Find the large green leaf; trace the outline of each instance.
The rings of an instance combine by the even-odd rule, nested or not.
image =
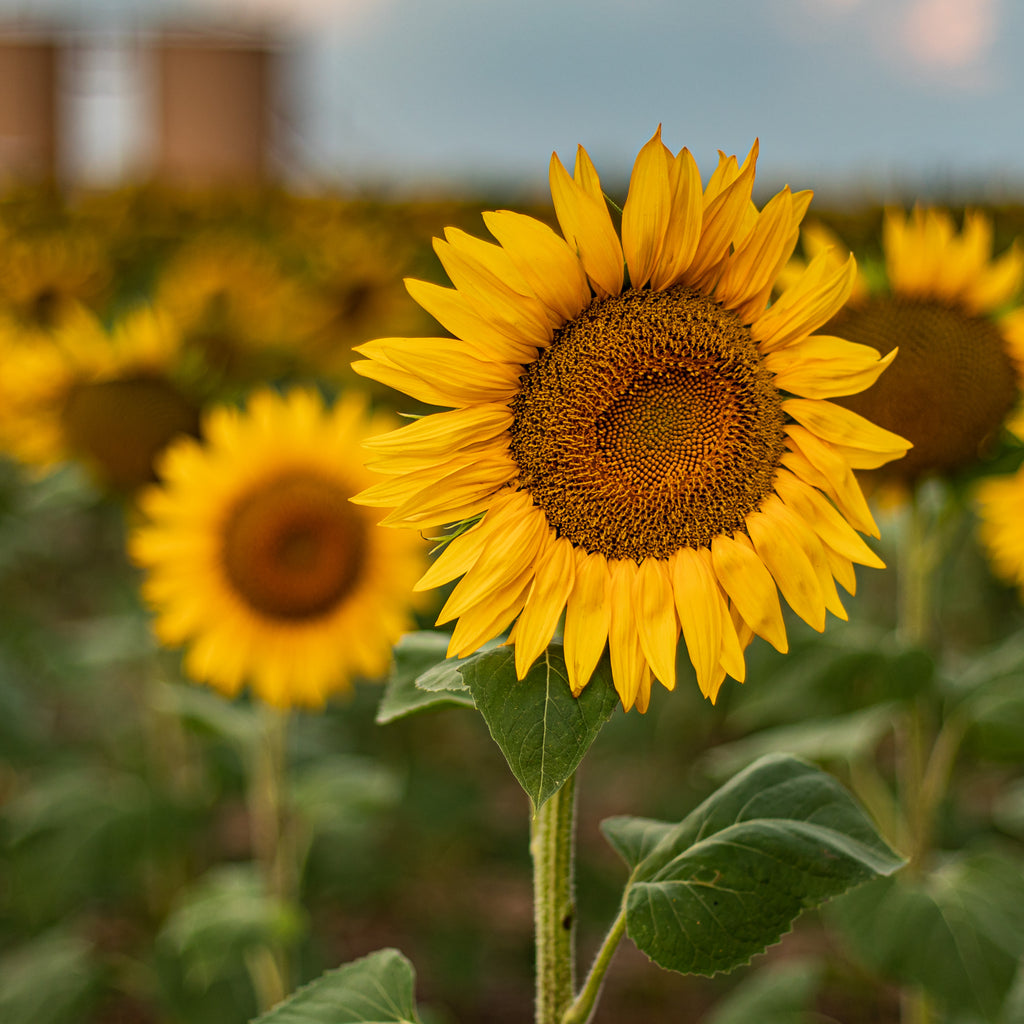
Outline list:
[[[473,698],[458,672],[458,667],[465,659],[445,659],[450,635],[435,631],[421,631],[404,635],[393,650],[394,663],[376,717],[377,724],[385,724],[413,713],[435,707],[456,705],[474,707]]]
[[[890,874],[903,863],[882,840],[846,791],[829,774],[789,756],[775,755],[759,760],[707,799],[680,824],[672,826],[629,818],[610,818],[602,826],[611,843],[633,869],[626,893],[627,933],[640,949],[662,966],[685,973],[712,974],[734,968],[779,939],[799,913],[872,878]]]
[[[995,1020],[1010,990],[1024,950],[1024,879],[1020,863],[993,853],[953,856],[934,872],[917,879],[906,874],[876,882],[844,897],[829,908],[829,920],[837,924],[858,955],[879,974],[905,984],[920,985],[949,1010],[981,1014],[983,1020]]]
[[[531,799],[535,811],[569,779],[619,701],[604,658],[579,697],[571,695],[562,645],[553,643],[544,651],[522,681],[516,678],[513,651],[505,646],[467,659],[459,671],[513,773]]]
[[[417,1024],[414,996],[415,975],[412,965],[397,949],[382,949],[327,973],[296,992],[277,1007],[259,1017],[253,1024]]]

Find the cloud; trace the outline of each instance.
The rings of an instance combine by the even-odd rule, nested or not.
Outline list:
[[[320,28],[343,29],[349,38],[357,37],[363,32],[370,30],[391,12],[396,0],[204,0],[203,6],[206,11],[215,11],[241,17],[257,24],[309,30]]]
[[[960,70],[979,66],[989,55],[996,38],[997,13],[995,0],[912,0],[902,20],[902,43],[906,53],[920,67],[939,71]]]

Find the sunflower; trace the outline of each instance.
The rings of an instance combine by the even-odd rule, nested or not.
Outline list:
[[[437,622],[456,620],[448,654],[465,656],[510,625],[520,679],[551,639],[564,609],[564,641],[572,691],[581,693],[608,643],[614,683],[625,707],[648,707],[652,674],[669,690],[676,684],[676,647],[681,630],[702,692],[713,700],[725,675],[744,679],[743,648],[756,633],[784,652],[787,642],[778,593],[816,630],[824,627],[826,610],[845,618],[834,582],[854,588],[853,564],[882,564],[854,530],[878,534],[850,467],[876,466],[906,451],[905,441],[828,400],[870,385],[893,357],[838,338],[808,336],[842,307],[856,271],[852,257],[836,269],[819,258],[770,308],[767,302],[777,274],[791,254],[811,195],[783,189],[759,212],[751,201],[757,144],[742,165],[724,154],[705,189],[689,151],[671,154],[658,131],[637,156],[617,233],[593,163],[580,147],[572,177],[553,154],[549,180],[562,237],[537,220],[505,210],[483,215],[497,245],[451,229],[434,246],[454,289],[409,280],[410,294],[456,338],[383,338],[361,345],[356,370],[427,403],[449,408],[370,442],[374,468],[389,475],[355,499],[370,506],[395,507],[383,523],[420,529],[461,521],[457,534],[416,586],[427,589],[460,577]]]
[[[975,493],[978,521],[977,534],[992,566],[998,576],[1018,586],[1024,600],[1024,533],[1021,529],[1021,523],[1024,518],[1024,466],[1013,474],[987,478],[980,482]]]
[[[887,210],[883,221],[884,280],[873,288],[863,277],[853,298],[825,328],[855,342],[871,345],[898,344],[901,353],[890,370],[866,391],[840,399],[840,404],[909,439],[915,447],[905,458],[887,465],[875,475],[890,491],[903,492],[925,476],[950,476],[978,462],[1008,420],[1018,402],[1024,368],[1024,313],[1013,305],[1024,279],[1024,253],[1015,245],[994,260],[992,223],[984,214],[967,211],[959,233],[949,212],[933,208],[916,208],[908,215],[898,210]],[[824,242],[820,229],[804,247],[815,253]]]
[[[184,666],[188,675],[233,696],[248,679],[258,697],[276,706],[320,706],[330,692],[347,689],[353,676],[380,677],[388,668],[391,646],[407,627],[412,586],[424,566],[420,538],[378,528],[372,514],[349,503],[350,496],[367,483],[360,445],[367,433],[381,430],[390,420],[367,416],[364,400],[351,394],[327,410],[317,392],[297,388],[282,396],[265,389],[253,394],[246,408],[216,407],[204,418],[203,442],[185,437],[169,447],[159,463],[163,483],[145,490],[138,503],[145,522],[130,536],[130,556],[147,572],[142,595],[156,612],[154,628],[162,644],[187,647]]]
[[[176,382],[180,336],[166,319],[144,306],[127,313],[109,332],[93,313],[80,306],[64,314],[62,324],[46,337],[36,331],[20,332],[8,322],[0,330],[0,353],[6,366],[0,393],[0,443],[9,454],[28,465],[48,470],[59,462],[81,460],[102,485],[116,491],[129,491],[154,479],[152,465],[155,455],[174,435],[198,431],[199,404]]]
[[[59,326],[66,318],[74,317],[77,306],[86,305],[94,308],[102,304],[111,282],[109,259],[95,239],[81,231],[66,229],[25,233],[5,238],[0,250],[0,310],[26,330],[48,331]]]
[[[212,230],[198,236],[173,254],[161,269],[154,287],[154,303],[178,321],[187,347],[195,351],[210,370],[233,381],[249,382],[276,377],[289,370],[298,350],[319,322],[320,311],[306,287],[285,268],[272,247],[240,233]]]

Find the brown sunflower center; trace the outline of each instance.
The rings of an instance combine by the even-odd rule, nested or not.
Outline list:
[[[734,534],[771,491],[784,443],[782,400],[747,328],[731,313],[703,294],[679,286],[663,291],[631,291],[595,303],[558,331],[549,348],[525,371],[513,401],[510,452],[520,471],[520,480],[558,534],[577,546],[613,558],[663,558],[682,547],[707,546],[717,534]]]
[[[227,577],[241,599],[255,610],[273,618],[294,621],[313,619],[329,613],[352,590],[359,577],[364,563],[366,532],[362,519],[348,501],[349,494],[338,483],[314,474],[299,472],[271,479],[241,497],[224,524],[222,555]]]
[[[153,459],[178,434],[199,435],[199,409],[167,379],[156,376],[139,377],[80,384],[69,389],[61,413],[61,422],[65,440],[70,450],[88,462],[105,484],[119,490],[130,491],[155,479]]]
[[[899,355],[874,385],[862,393],[836,400],[872,421],[907,438],[915,445],[906,456],[882,469],[883,474],[909,481],[925,473],[946,473],[969,465],[978,459],[1016,401],[1019,383],[1001,331],[995,323],[938,303],[887,297],[874,299],[862,307],[847,309],[829,325],[828,330],[849,340],[869,345],[884,353],[899,345]]]

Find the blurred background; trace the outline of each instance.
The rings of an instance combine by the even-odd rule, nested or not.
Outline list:
[[[237,401],[259,382],[314,381],[328,394],[357,385],[347,368],[351,346],[372,337],[437,331],[404,293],[402,276],[443,280],[430,240],[451,223],[482,236],[481,210],[513,206],[552,222],[546,169],[553,150],[570,166],[578,143],[588,148],[610,193],[622,198],[634,156],[660,123],[670,148],[689,147],[707,178],[721,150],[743,156],[760,137],[759,197],[788,184],[817,191],[813,210],[877,260],[882,203],[924,199],[990,210],[1000,252],[1023,228],[1024,5],[1008,0],[267,0],[41,0],[0,3],[0,414],[0,761],[0,1023],[23,1024],[242,1024],[260,1010],[260,951],[286,949],[296,983],[385,945],[399,946],[416,964],[424,1018],[436,1024],[529,1020],[532,1003],[532,939],[526,801],[476,715],[456,708],[377,726],[378,685],[290,721],[288,805],[304,836],[299,889],[290,903],[266,892],[253,865],[251,794],[263,727],[260,708],[182,681],[177,653],[157,651],[123,545],[137,479],[76,448],[37,450],[48,385],[22,357],[82,307],[108,332],[142,302],[172,311],[189,354],[160,368],[196,415],[212,401]],[[1001,850],[998,871],[943,883],[969,941],[914,962],[899,978],[864,953],[870,934],[812,914],[781,945],[734,975],[708,980],[663,974],[630,947],[617,955],[598,1022],[701,1020],[705,1024],[899,1021],[905,978],[933,987],[947,1024],[1020,1024],[1024,991],[1017,974],[1024,924],[985,917],[1016,897],[1024,855],[1024,707],[1017,595],[988,574],[962,501],[934,604],[954,624],[942,637],[982,693],[943,805],[937,845]],[[865,572],[849,624],[818,637],[796,627],[788,659],[755,644],[747,686],[727,684],[715,709],[702,701],[686,664],[676,694],[657,693],[648,716],[615,714],[581,770],[581,948],[585,962],[614,912],[625,871],[598,833],[601,818],[626,813],[678,820],[720,781],[764,750],[789,748],[820,760],[849,784],[892,790],[897,708],[924,693],[939,707],[968,677],[948,674],[933,652],[905,649],[892,634],[893,578]],[[412,401],[375,389],[373,401],[408,411]]]
[[[704,168],[720,149],[745,153],[754,137],[762,137],[762,185],[773,189],[781,179],[825,193],[957,190],[974,196],[1009,191],[1020,181],[1024,142],[1017,129],[1024,74],[1018,55],[1024,28],[1024,9],[1008,0],[729,0],[715,4],[679,0],[523,0],[514,4],[452,0],[102,0],[36,0],[26,4],[7,1],[0,6],[4,31],[5,110],[0,128],[8,168],[54,170],[65,181],[108,186],[180,169],[188,75],[219,81],[224,118],[231,108],[237,166],[297,185],[356,184],[417,189],[448,184],[541,189],[550,151],[569,157],[581,142],[606,174],[626,175],[633,155],[661,121],[672,149],[687,145]],[[206,36],[203,58],[185,55],[181,33]],[[218,113],[205,104],[192,108],[192,132]],[[214,142],[195,140],[214,169]],[[25,96],[14,102],[19,79]]]

